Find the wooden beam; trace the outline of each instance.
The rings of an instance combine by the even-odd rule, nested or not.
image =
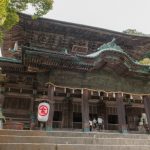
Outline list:
[[[47,122],[46,125],[46,129],[47,131],[51,131],[52,129],[53,120],[54,112],[54,86],[53,85],[49,85],[48,88],[48,96],[50,107],[49,117]]]
[[[89,93],[88,89],[83,89],[82,100],[82,128],[84,132],[88,132],[89,130]]]
[[[119,131],[123,133],[127,133],[127,129],[125,115],[125,106],[124,106],[122,93],[117,93],[116,96],[116,101],[117,107],[118,117],[119,127]]]

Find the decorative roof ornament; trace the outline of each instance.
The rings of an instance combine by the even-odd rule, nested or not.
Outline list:
[[[14,45],[14,48],[13,49],[9,48],[9,51],[13,52],[17,52],[19,48],[18,43],[18,41],[16,41]]]
[[[123,53],[123,49],[115,43],[116,39],[114,38],[113,37],[112,41],[105,44],[104,44],[97,49],[98,51],[105,50],[113,50],[122,51]]]
[[[18,45],[18,41],[16,41],[14,45],[14,51],[16,52],[18,50],[19,46]]]
[[[100,53],[104,52],[105,51],[115,51],[123,53],[125,53],[122,48],[115,43],[116,39],[114,38],[113,37],[112,41],[105,44],[104,44],[98,48],[97,47],[97,51],[93,53],[86,55],[83,57],[94,58],[100,55]]]

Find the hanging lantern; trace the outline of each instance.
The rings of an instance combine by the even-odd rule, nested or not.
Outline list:
[[[130,99],[134,100],[133,99],[133,96],[131,95],[130,94]]]
[[[81,94],[83,94],[83,89],[81,89]]]
[[[108,97],[108,93],[106,91],[106,97]]]
[[[56,87],[54,85],[54,91],[56,91]]]
[[[117,97],[116,96],[114,92],[113,94],[113,98]]]
[[[144,96],[140,95],[141,103],[143,103],[143,97]]]
[[[122,98],[124,94],[122,91],[121,94]]]
[[[75,93],[75,89],[72,89],[72,93],[74,94]]]

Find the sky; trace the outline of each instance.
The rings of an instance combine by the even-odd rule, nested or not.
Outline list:
[[[117,31],[121,32],[129,28],[131,29],[135,29],[140,32],[142,32],[146,34],[150,34],[150,0],[54,0],[53,10],[52,10],[46,15],[43,17],[59,20],[76,23],[88,25],[103,28]],[[30,14],[33,12],[33,8],[30,7],[26,13]]]

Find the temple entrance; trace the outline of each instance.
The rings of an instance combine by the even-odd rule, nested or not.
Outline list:
[[[81,129],[82,127],[82,114],[78,112],[73,112],[73,128],[76,129]]]
[[[62,116],[62,111],[54,111],[53,122],[53,128],[61,128]]]
[[[139,126],[142,113],[146,112],[145,111],[144,108],[133,106],[135,105],[127,105],[125,106],[126,114],[126,121],[128,128],[129,131],[139,131]]]
[[[79,102],[74,102],[73,105],[73,120],[72,125],[74,129],[82,129],[82,116],[81,107],[81,103]]]
[[[98,117],[102,118],[103,122],[104,129],[108,128],[107,127],[107,119],[106,108],[106,104],[103,100],[99,99],[101,100],[94,100],[96,101],[92,100],[90,101],[89,104],[89,119],[93,121],[94,121],[94,118],[97,122],[98,121]],[[97,130],[98,128],[99,127],[94,127],[94,126],[93,124],[94,130]]]
[[[109,102],[109,107],[106,108],[106,115],[107,113],[106,118],[107,123],[106,121],[105,125],[106,123],[106,129],[109,130],[118,130],[118,118],[117,109],[115,105],[110,105],[110,104]]]

